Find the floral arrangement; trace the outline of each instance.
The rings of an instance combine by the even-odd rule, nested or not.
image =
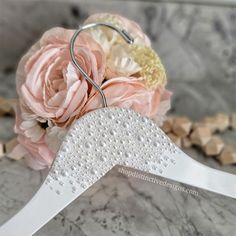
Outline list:
[[[43,34],[41,38],[26,54],[19,63],[16,75],[17,92],[19,96],[16,112],[16,120],[15,131],[18,135],[18,144],[10,155],[17,159],[24,156],[29,166],[37,170],[50,167],[63,139],[72,124],[83,115],[102,106],[100,96],[72,64],[69,51],[69,43],[74,31],[62,28],[53,28]],[[170,99],[171,93],[165,89],[167,80],[164,68],[158,56],[151,47],[150,40],[136,23],[121,16],[104,13],[90,16],[84,23],[101,22],[107,22],[126,30],[134,39],[134,45],[128,45],[116,32],[104,27],[98,27],[82,33],[78,38],[75,44],[75,51],[78,62],[89,75],[104,91],[109,106],[123,107],[132,109],[154,120],[160,125],[164,119],[167,111],[170,107]]]

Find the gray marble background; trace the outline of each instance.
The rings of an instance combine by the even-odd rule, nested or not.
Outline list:
[[[96,12],[112,12],[121,14],[138,22],[150,37],[167,70],[169,81],[169,87],[174,93],[171,113],[189,116],[193,119],[198,119],[206,115],[222,111],[229,113],[236,110],[236,10],[231,1],[230,5],[218,4],[214,5],[213,0],[208,4],[195,4],[184,1],[180,3],[169,3],[154,1],[121,1],[117,0],[63,1],[8,1],[0,0],[0,96],[15,97],[15,90],[14,75],[18,60],[23,54],[40,36],[44,31],[54,26],[76,27],[89,15]],[[40,236],[71,235],[160,235],[234,235],[236,218],[235,202],[230,199],[223,199],[210,194],[206,196],[215,200],[206,202],[200,207],[192,198],[183,212],[183,196],[168,194],[162,197],[160,189],[153,184],[131,178],[127,179],[121,176],[114,170],[56,217],[40,231],[36,235]],[[22,161],[16,162],[3,158],[0,162],[0,224],[18,211],[31,197],[40,185],[46,173],[33,171],[26,167]],[[205,157],[200,153],[194,150],[186,150],[192,157],[210,166],[236,174],[236,166],[221,167],[215,160]],[[7,139],[13,136],[12,128],[15,121],[1,117],[0,124],[0,139]],[[177,202],[174,208],[179,214],[169,217],[168,208],[159,208],[168,205],[170,201]],[[232,132],[228,132],[223,135],[226,141],[236,145],[236,135]],[[197,208],[200,213],[193,214]],[[182,220],[175,224],[177,218]]]

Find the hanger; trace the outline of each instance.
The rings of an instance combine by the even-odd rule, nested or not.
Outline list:
[[[126,166],[155,175],[161,176],[193,186],[218,193],[229,197],[236,198],[236,176],[234,175],[210,168],[194,160],[179,149],[164,133],[153,121],[131,110],[122,108],[112,107],[108,107],[104,93],[101,89],[83,70],[77,62],[74,53],[74,43],[80,32],[86,29],[99,26],[108,27],[118,32],[127,43],[133,43],[132,37],[126,32],[106,23],[95,23],[80,27],[75,33],[71,40],[70,48],[71,56],[73,63],[84,76],[95,88],[101,95],[103,103],[103,108],[97,110],[86,114],[77,121],[69,131],[62,144],[48,175],[40,188],[26,206],[7,222],[0,227],[0,236],[27,236],[32,235],[97,181],[116,165]]]

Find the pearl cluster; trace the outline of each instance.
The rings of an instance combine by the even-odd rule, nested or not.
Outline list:
[[[71,192],[76,192],[78,188],[86,189],[94,183],[116,165],[122,165],[132,167],[139,170],[159,174],[170,164],[175,164],[175,160],[171,158],[172,154],[178,152],[178,149],[153,121],[131,110],[118,108],[104,108],[89,113],[81,118],[75,123],[66,136],[62,145],[54,162],[48,177],[45,183],[47,184],[59,194],[63,189],[63,185],[70,185]]]

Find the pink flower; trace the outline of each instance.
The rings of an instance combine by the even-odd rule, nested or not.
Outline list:
[[[163,115],[162,109],[168,110],[170,107],[170,93],[161,86],[154,90],[148,89],[145,85],[143,78],[127,77],[120,77],[109,80],[102,85],[102,89],[104,92],[108,102],[108,106],[114,106],[128,108],[140,113],[145,116],[158,121],[157,116]],[[96,93],[89,99],[83,110],[83,113],[86,113],[101,107],[101,101],[100,94]],[[165,101],[165,104],[162,102]]]
[[[162,126],[162,125],[166,118],[166,114],[169,110],[171,106],[171,100],[172,92],[166,90],[163,86],[161,92],[160,104],[156,115],[152,118],[158,126]]]
[[[28,53],[22,59],[19,64],[16,81],[20,101],[27,105],[33,113],[40,117],[51,120],[59,126],[68,127],[79,114],[82,108],[86,103],[90,86],[84,78],[72,64],[69,52],[69,41],[74,31],[60,28],[55,28],[45,33],[38,43],[32,47]],[[99,45],[88,35],[82,34],[76,42],[76,50],[78,62],[88,74],[98,84],[102,83],[105,67],[105,59],[103,51]]]
[[[29,165],[35,169],[40,169],[51,165],[56,152],[65,133],[65,128],[70,126],[73,121],[79,117],[82,109],[86,103],[90,92],[92,92],[91,87],[79,72],[72,64],[69,52],[69,43],[74,31],[60,28],[55,28],[46,32],[42,37],[29,51],[20,62],[17,70],[16,83],[19,96],[19,105],[16,114],[17,119],[15,131],[18,135],[18,140],[21,147],[17,147],[22,153],[26,153],[26,159]],[[78,62],[88,74],[100,86],[104,78],[105,66],[105,57],[102,49],[88,34],[81,34],[76,43],[75,47]]]

